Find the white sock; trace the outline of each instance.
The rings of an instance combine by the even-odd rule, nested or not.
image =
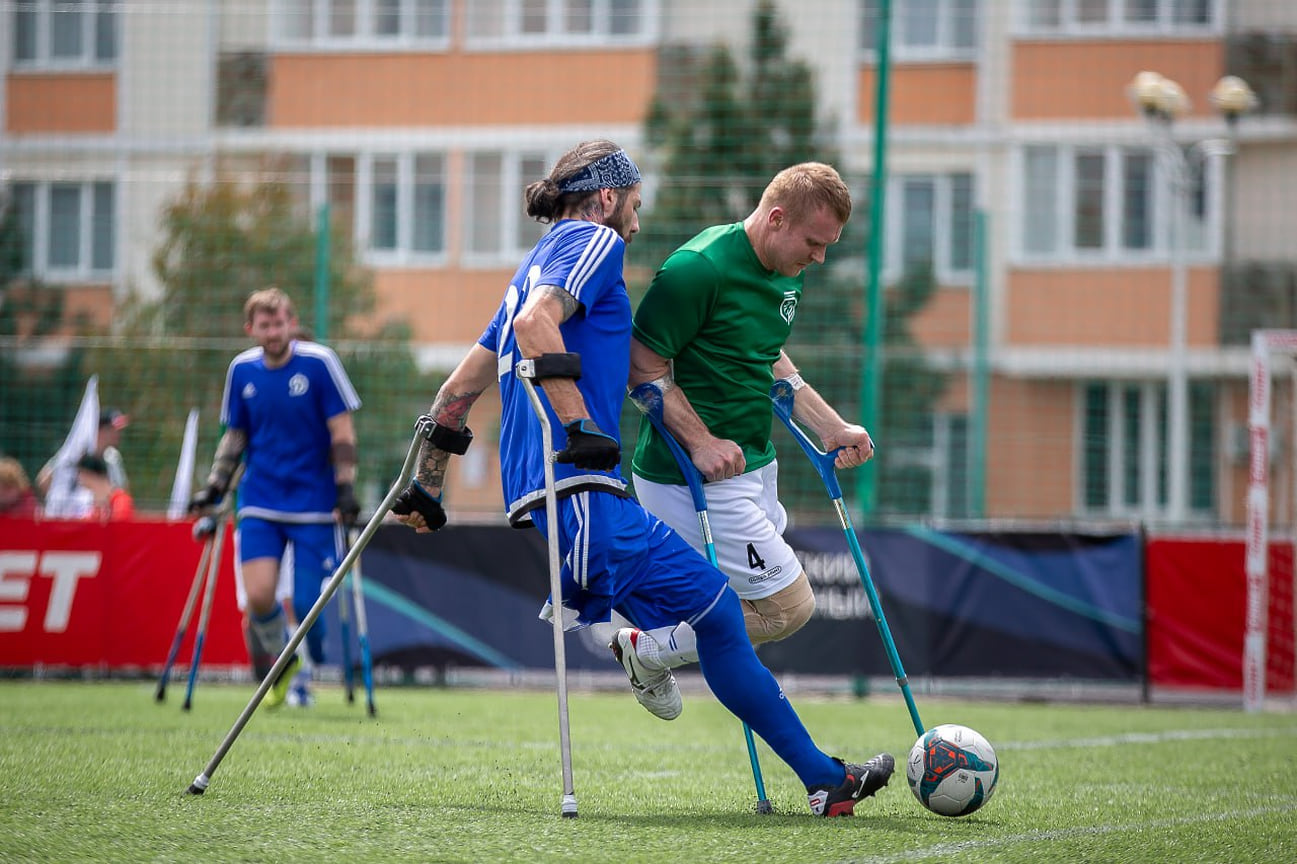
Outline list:
[[[691,663],[698,663],[698,655],[695,632],[686,622],[670,627],[659,628],[649,631],[644,631],[645,635],[653,637],[651,642],[641,639],[637,652],[648,666],[672,669]]]

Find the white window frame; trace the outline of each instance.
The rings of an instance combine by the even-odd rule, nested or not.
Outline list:
[[[523,33],[521,26],[524,0],[494,0],[498,5],[502,27],[500,33],[491,35],[475,34],[466,26],[465,45],[468,50],[541,49],[582,47],[641,46],[654,44],[658,37],[660,0],[640,0],[639,32],[618,35],[611,32],[611,0],[592,0],[592,25],[589,33],[569,33],[564,31],[565,0],[547,0],[545,33]]]
[[[330,157],[350,157],[355,159],[352,235],[356,249],[363,263],[376,268],[416,267],[429,268],[445,266],[448,257],[449,235],[449,181],[447,171],[448,155],[445,151],[428,149],[399,151],[385,149],[369,151],[337,151],[309,153],[311,212],[315,212],[327,201],[328,187],[327,162]],[[415,160],[420,156],[436,156],[441,159],[443,196],[442,223],[442,248],[438,252],[413,249],[414,226]],[[373,249],[371,243],[374,184],[374,165],[376,160],[395,160],[397,171],[397,236],[395,249]]]
[[[18,4],[5,4],[4,12],[8,25],[3,36],[8,42],[3,51],[10,59],[11,68],[18,71],[90,71],[116,69],[121,53],[121,39],[122,4],[116,0],[83,0],[81,38],[81,50],[77,57],[54,57],[52,53],[53,43],[52,18],[54,7],[59,5],[59,0],[39,0],[36,5],[36,58],[20,59],[14,41],[17,30]],[[97,19],[101,11],[111,11],[114,34],[114,56],[106,59],[97,59]]]
[[[10,180],[11,184],[35,187],[32,237],[26,238],[32,252],[29,271],[41,280],[56,284],[110,283],[115,281],[121,259],[121,185],[112,177],[99,177],[83,180],[46,180],[15,177]],[[76,265],[72,267],[52,266],[49,262],[49,248],[52,216],[51,209],[51,195],[54,186],[73,186],[79,190],[78,217],[79,234]],[[111,215],[113,236],[111,245],[112,265],[105,269],[93,268],[94,234],[94,189],[98,184],[109,184],[114,192]]]
[[[466,155],[463,188],[465,192],[463,199],[464,212],[461,261],[466,268],[483,268],[516,267],[519,257],[525,254],[534,243],[531,239],[524,240],[520,235],[518,213],[524,205],[523,192],[526,185],[541,178],[522,176],[521,163],[525,158],[540,158],[548,165],[552,165],[560,155],[556,150],[535,148],[507,150],[492,148],[479,148]],[[490,251],[474,250],[472,231],[475,224],[474,197],[471,191],[475,185],[472,155],[498,155],[501,160],[501,178],[499,186],[501,222],[496,247]]]
[[[1034,268],[1073,268],[1079,266],[1137,266],[1170,263],[1174,254],[1170,242],[1170,215],[1175,199],[1163,160],[1158,158],[1151,145],[1032,142],[1017,146],[1011,156],[1014,211],[1011,251],[1014,264]],[[1035,148],[1053,148],[1056,153],[1054,196],[1055,235],[1053,249],[1046,251],[1028,251],[1025,247],[1024,223],[1027,218],[1026,152]],[[1148,152],[1152,157],[1152,208],[1151,245],[1143,249],[1125,249],[1122,236],[1123,198],[1123,157],[1131,151]],[[1102,153],[1104,157],[1104,243],[1101,249],[1077,249],[1075,245],[1076,155],[1083,153]],[[1221,172],[1209,162],[1204,169],[1206,217],[1202,225],[1202,244],[1181,250],[1187,264],[1206,264],[1218,260],[1221,252],[1223,190]],[[1194,236],[1186,205],[1181,242]]]
[[[272,46],[278,49],[292,51],[346,52],[403,51],[433,52],[449,50],[451,40],[452,6],[456,0],[443,0],[441,36],[421,37],[414,32],[416,0],[400,0],[400,32],[394,36],[374,33],[375,0],[348,0],[355,5],[355,32],[347,35],[333,35],[329,30],[333,0],[306,0],[312,4],[312,33],[305,37],[292,35],[287,23],[298,0],[272,0]]]
[[[966,269],[956,269],[951,265],[953,239],[951,226],[953,205],[952,183],[954,175],[967,175],[973,180],[969,219],[976,210],[978,180],[976,172],[970,171],[912,172],[894,174],[889,178],[886,204],[888,227],[885,237],[884,281],[895,282],[904,275],[903,259],[904,241],[903,231],[905,211],[903,195],[905,181],[928,179],[934,183],[933,274],[939,285],[946,287],[971,287],[975,280],[975,248]]]
[[[1167,383],[1165,379],[1109,379],[1081,380],[1075,390],[1075,479],[1074,512],[1085,516],[1130,519],[1159,519],[1165,517],[1169,509],[1170,477],[1166,478],[1165,500],[1159,500],[1159,470],[1169,471],[1169,440],[1159,441],[1158,424],[1159,403],[1166,399]],[[1098,506],[1089,505],[1086,500],[1087,467],[1085,463],[1086,393],[1089,386],[1098,384],[1107,386],[1107,426],[1105,446],[1107,450],[1107,504]],[[1126,455],[1133,446],[1139,452],[1140,500],[1134,505],[1126,502],[1125,475]],[[1124,400],[1125,390],[1136,388],[1140,402],[1140,422],[1137,441],[1128,440],[1125,433],[1126,415]],[[1197,434],[1212,436],[1219,447],[1219,423],[1189,429],[1191,449]],[[1185,504],[1193,518],[1212,518],[1215,508],[1193,507],[1193,495],[1190,490]],[[1219,495],[1218,485],[1213,481],[1214,497]]]
[[[894,60],[905,62],[930,62],[971,61],[976,60],[982,39],[983,25],[980,14],[974,13],[975,23],[974,44],[970,46],[954,46],[953,41],[953,15],[955,0],[938,0],[937,35],[936,45],[911,45],[903,41],[905,37],[903,11],[899,9],[907,0],[893,4],[890,29],[892,40],[889,53]],[[857,6],[856,17],[857,40],[859,40],[866,5],[872,3],[877,4],[878,0],[860,0]],[[857,45],[861,59],[871,62],[877,57],[874,45]],[[988,3],[994,3],[1000,0],[973,0],[978,10],[984,10]]]
[[[1083,22],[1077,20],[1077,11],[1080,0],[1058,0],[1060,7],[1060,24],[1056,27],[1035,25],[1031,19],[1031,9],[1038,0],[1019,0],[1015,3],[1014,36],[1065,38],[1123,37],[1146,38],[1152,36],[1173,38],[1219,34],[1224,31],[1224,0],[1209,0],[1209,21],[1203,24],[1179,23],[1174,20],[1175,5],[1183,0],[1156,0],[1158,8],[1155,20],[1150,22],[1131,22],[1126,19],[1127,0],[1107,0],[1107,18],[1100,22]]]

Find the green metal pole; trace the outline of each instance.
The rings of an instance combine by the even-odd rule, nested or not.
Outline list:
[[[861,398],[862,425],[876,435],[883,374],[882,347],[885,310],[881,278],[885,231],[885,192],[887,180],[886,157],[890,63],[890,36],[891,0],[879,0],[877,17],[874,146],[871,185],[871,227],[868,246],[867,318]],[[856,471],[857,489],[863,520],[873,517],[876,507],[876,481],[877,469]]]
[[[983,209],[974,212],[974,253],[976,257],[973,320],[973,341],[970,444],[968,453],[969,517],[979,519],[985,517],[985,486],[989,400],[989,294],[988,229],[989,215]]]
[[[317,225],[315,271],[314,339],[321,342],[328,341],[328,311],[329,307],[331,254],[330,245],[330,205],[326,201],[318,210]]]

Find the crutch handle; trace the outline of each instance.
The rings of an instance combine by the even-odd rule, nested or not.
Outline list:
[[[651,424],[668,446],[690,490],[696,512],[703,512],[707,507],[701,476],[687,453],[665,426],[663,394],[660,388],[652,382],[645,382],[630,390],[629,397],[648,418]]]
[[[838,449],[828,452],[819,449],[793,419],[794,399],[794,390],[788,379],[777,379],[771,387],[770,396],[776,414],[788,429],[807,456],[827,487],[831,498],[842,498],[841,488],[836,475],[835,465]]]

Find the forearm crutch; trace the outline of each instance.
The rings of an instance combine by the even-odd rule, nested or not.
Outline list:
[[[342,590],[338,595],[339,636],[341,643],[343,677],[344,681],[345,697],[348,704],[354,704],[354,672],[352,663],[350,618],[349,605],[345,582]],[[342,543],[340,529],[336,529],[335,542]],[[346,538],[348,545],[351,538]]]
[[[338,567],[322,589],[320,595],[293,633],[271,669],[220,744],[207,764],[186,790],[187,794],[203,794],[210,783],[213,775],[256,709],[279,676],[346,576],[413,475],[420,448],[431,420],[421,417],[416,423],[415,433],[401,471],[388,492]]]
[[[212,552],[208,565],[206,584],[195,639],[182,710],[189,711],[192,705],[193,692],[195,688],[208,625],[220,569],[226,531],[226,521],[223,514],[216,521],[212,546]]]
[[[204,538],[202,552],[165,662],[161,672],[155,694],[155,701],[165,702],[167,685],[173,665],[177,657],[202,588],[214,542],[216,527]],[[213,516],[205,516],[201,519],[210,520],[214,526],[218,524]]]
[[[688,485],[698,519],[707,557],[710,563],[719,569],[715,546],[710,526],[705,495],[700,474],[687,453],[665,425],[662,390],[651,381],[637,385],[628,396],[645,416],[667,445]],[[762,814],[773,813],[773,807],[766,794],[753,734],[746,721],[741,721],[757,795],[756,812]]]
[[[793,419],[794,391],[790,382],[784,378],[775,381],[770,391],[775,413],[789,430],[820,476],[837,513],[866,593],[894,675],[904,697],[916,733],[922,737],[925,731],[912,695],[911,690],[882,607],[845,505],[835,470],[836,451],[829,454],[820,450]]]
[[[361,654],[363,684],[366,692],[367,711],[370,717],[376,716],[374,693],[372,658],[368,634],[367,617],[363,593],[361,559],[357,557],[352,570],[351,577],[352,597],[354,605],[357,636]],[[349,532],[349,545],[354,546],[357,541],[355,528]]]
[[[577,818],[578,810],[574,789],[571,756],[564,636],[562,614],[561,566],[559,552],[559,520],[554,469],[554,453],[550,421],[533,383],[536,376],[535,359],[523,359],[516,365],[516,376],[523,385],[539,422],[541,431],[544,467],[545,504],[552,617],[553,640],[557,686],[558,711],[563,792],[561,802],[561,815],[565,818]]]
[[[215,512],[204,514],[194,525],[195,536],[204,535],[203,550],[184,606],[155,693],[155,700],[159,702],[165,701],[166,690],[172,668],[180,650],[207,573],[216,534],[223,529],[223,521],[231,511],[233,503],[233,491],[241,479],[244,467],[240,463],[231,480],[230,489]]]

